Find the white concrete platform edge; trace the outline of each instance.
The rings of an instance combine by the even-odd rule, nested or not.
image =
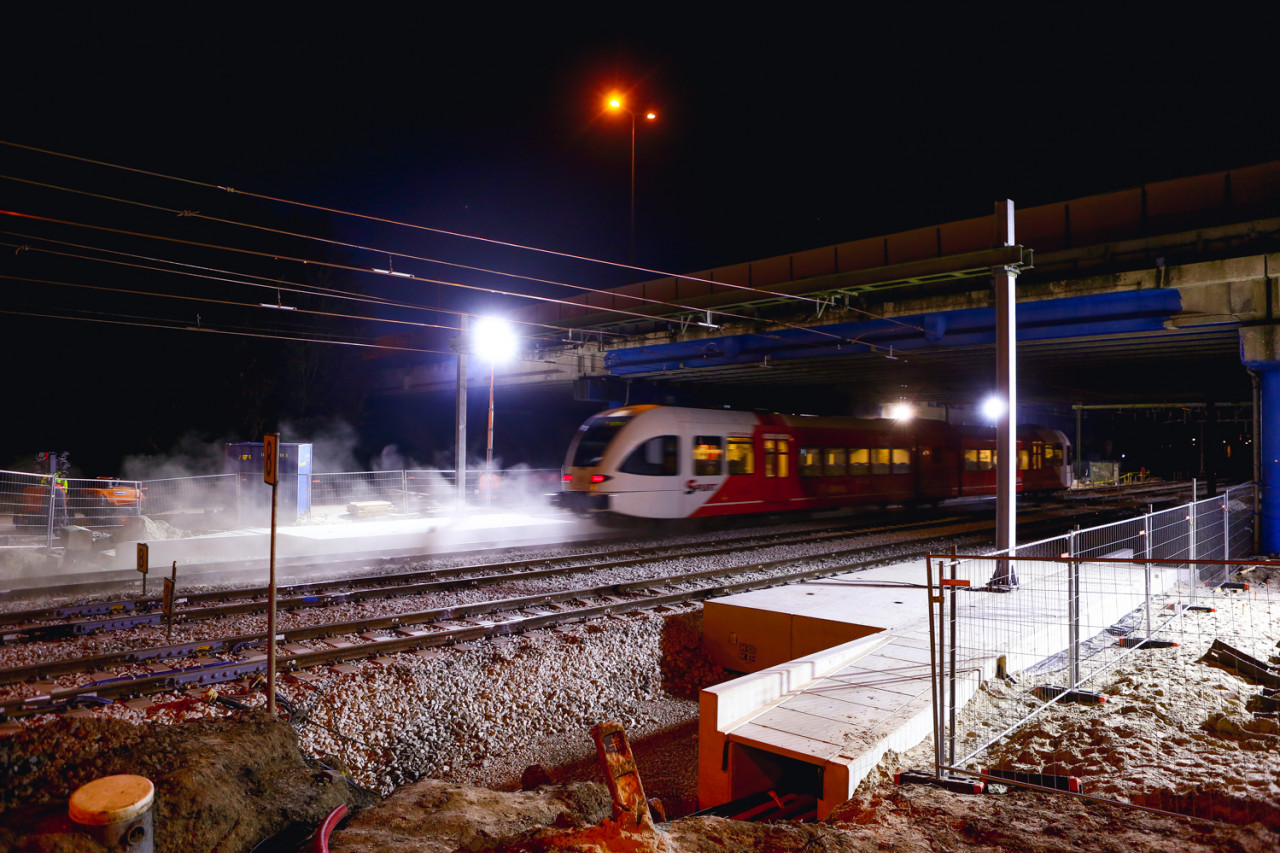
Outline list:
[[[729,801],[729,776],[722,759],[729,732],[770,709],[795,692],[888,644],[894,638],[887,633],[865,637],[718,685],[702,690],[699,701],[699,792],[700,808]]]

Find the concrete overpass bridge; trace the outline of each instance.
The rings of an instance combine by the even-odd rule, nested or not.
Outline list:
[[[1280,348],[1280,162],[1135,187],[1016,211],[1014,245],[999,245],[989,215],[676,276],[664,276],[559,304],[536,303],[518,316],[535,334],[522,360],[501,373],[498,382],[574,389],[578,398],[616,403],[682,398],[749,407],[771,405],[816,412],[874,413],[882,403],[906,399],[919,405],[966,406],[992,388],[996,359],[995,271],[1016,271],[1019,405],[1257,402],[1254,412],[1258,476],[1263,484],[1264,548],[1280,551],[1276,488],[1280,481]],[[386,377],[398,393],[456,383],[450,364],[407,367]]]

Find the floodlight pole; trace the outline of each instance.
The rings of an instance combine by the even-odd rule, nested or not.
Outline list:
[[[467,317],[461,314],[459,334],[453,343],[457,354],[456,434],[455,451],[456,504],[459,511],[464,508],[466,497],[466,430],[467,408],[467,354],[470,343],[467,336]]]
[[[1016,423],[1017,402],[1016,351],[1016,266],[1005,265],[992,268],[996,308],[996,395],[1003,405],[1003,411],[997,420],[997,470],[996,549],[1012,556],[1016,538],[1016,492],[1017,470]],[[1006,247],[1015,245],[1014,203],[1007,199],[995,203],[995,246]],[[991,584],[1004,587],[1017,586],[1017,580],[1011,560],[1000,561]]]
[[[491,493],[493,485],[493,456],[494,434],[494,388],[496,365],[495,361],[490,360],[490,377],[488,407],[488,421],[485,471],[484,475],[485,499],[486,506],[491,504]]]

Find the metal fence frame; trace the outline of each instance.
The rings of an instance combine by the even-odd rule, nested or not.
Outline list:
[[[57,530],[70,524],[96,529],[119,527],[130,518],[142,514],[147,497],[142,482],[115,478],[56,478],[52,475],[0,470],[0,518],[10,519],[17,529],[52,540]],[[118,503],[103,494],[111,492],[128,493]]]
[[[1138,651],[1137,642],[1157,636],[1214,589],[1234,584],[1233,573],[1255,561],[1242,560],[1253,552],[1254,486],[1249,483],[1214,497],[1129,519],[978,556],[930,555],[928,570],[935,778],[976,776],[979,757],[1061,701],[1079,698],[1087,683]],[[1023,647],[1035,646],[1025,635],[1045,633],[1044,647],[1053,649],[1039,664],[1034,706],[1022,695],[1018,702],[1031,709],[1020,712],[1012,701],[1008,717],[1001,719],[994,733],[958,754],[957,714],[982,685],[1028,667],[1019,665],[1015,633]],[[1122,624],[1136,635],[1132,644],[1119,643],[1105,631]],[[1117,620],[1090,624],[1082,612],[1107,613],[1109,605]],[[1056,610],[1061,624],[1032,624]],[[1022,576],[1012,585],[994,581],[1011,573]],[[1021,784],[1055,787],[1056,783],[1034,778]]]
[[[127,480],[69,479],[66,489],[59,489],[50,475],[0,470],[0,519],[11,520],[18,535],[30,547],[40,540],[46,548],[58,545],[58,530],[68,524],[102,530],[116,527],[139,515],[174,521],[175,526],[210,530],[231,529],[248,524],[261,524],[269,498],[258,475],[227,474],[134,481]],[[282,515],[283,523],[308,522],[313,515],[328,517],[344,513],[354,501],[383,501],[390,504],[390,511],[402,515],[427,515],[454,509],[459,493],[454,470],[407,470],[309,474],[309,504],[306,510]],[[468,505],[503,509],[559,490],[560,469],[512,469],[491,471],[468,469],[464,491]],[[140,499],[127,506],[110,506],[87,497],[89,488],[103,489],[113,483],[139,491]]]

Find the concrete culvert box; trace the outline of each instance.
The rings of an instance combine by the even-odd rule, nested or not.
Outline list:
[[[72,821],[91,835],[101,844],[109,849],[131,853],[152,853],[154,840],[152,821],[152,807],[154,800],[154,785],[147,778],[135,775],[114,775],[95,780],[79,788],[70,796],[69,815]]]

